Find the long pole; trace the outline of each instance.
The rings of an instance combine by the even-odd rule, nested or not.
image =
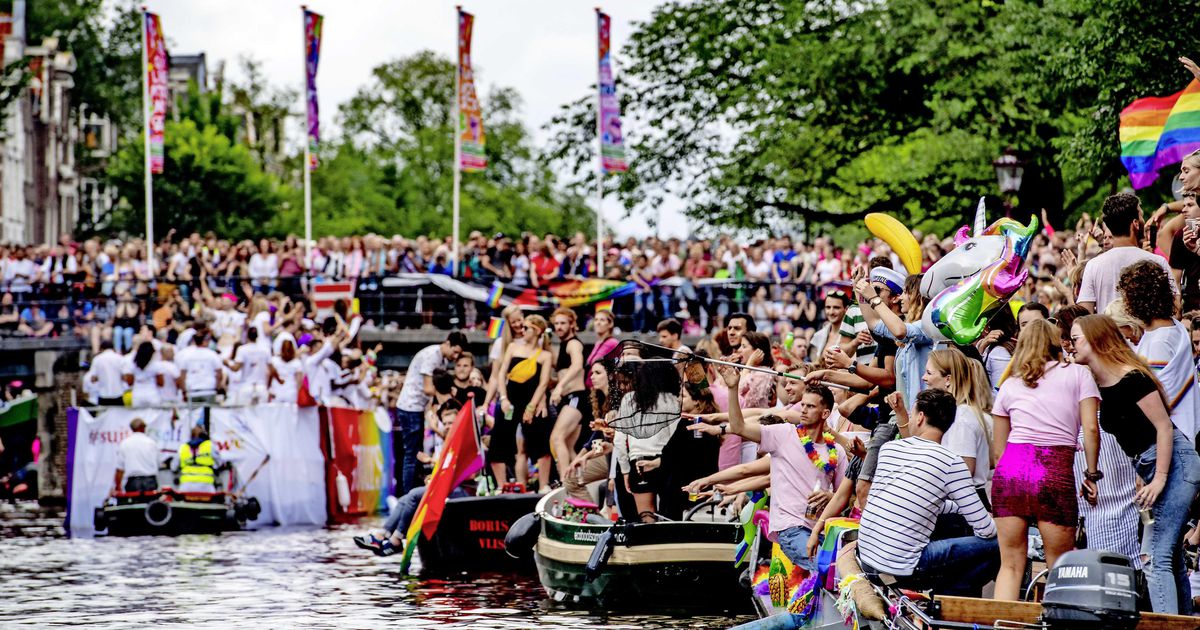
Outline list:
[[[304,153],[303,166],[304,210],[305,231],[304,250],[304,267],[306,276],[309,270],[308,266],[311,262],[310,251],[312,240],[311,178],[309,129],[311,123],[308,119],[308,70],[307,63],[308,59],[307,12],[307,5],[301,5],[302,13],[302,46],[304,71],[303,76],[304,86],[301,91],[302,99],[302,109],[304,113],[303,136]]]
[[[605,254],[603,244],[603,220],[602,207],[604,195],[603,190],[603,181],[604,173],[602,147],[602,112],[603,90],[599,59],[597,59],[597,78],[598,97],[596,113],[597,153],[597,186],[596,231],[596,247],[597,273],[598,277],[604,277],[604,261]],[[598,52],[600,49],[600,39],[601,35],[599,24],[601,10],[598,6],[596,10],[597,18],[597,30]]]
[[[153,194],[152,189],[150,126],[150,108],[147,41],[146,25],[147,21],[147,8],[142,6],[142,22],[140,26],[142,38],[142,61],[141,65],[144,124],[144,172],[146,239],[146,249],[148,270],[153,274],[154,268]]]
[[[453,113],[455,131],[454,136],[453,192],[452,199],[452,246],[453,276],[459,276],[460,242],[460,198],[461,176],[461,137],[460,104],[461,82],[461,5],[457,5],[455,16],[455,93]]]

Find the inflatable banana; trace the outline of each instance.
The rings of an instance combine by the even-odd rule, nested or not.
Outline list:
[[[865,220],[866,227],[873,235],[887,243],[897,255],[909,274],[916,274],[921,272],[922,257],[920,247],[918,243],[910,230],[892,216],[880,213],[871,213],[866,215]]]

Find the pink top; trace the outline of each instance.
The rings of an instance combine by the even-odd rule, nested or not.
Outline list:
[[[1100,398],[1099,390],[1090,371],[1081,365],[1052,362],[1047,364],[1045,373],[1035,389],[1029,389],[1020,378],[1009,377],[1001,384],[993,406],[993,415],[1008,417],[1012,426],[1007,442],[1046,446],[1066,446],[1077,447],[1081,421],[1078,403],[1088,398]]]
[[[838,454],[836,470],[830,475],[818,469],[803,447],[795,425],[784,423],[762,427],[761,449],[771,455],[770,533],[774,534],[796,526],[813,527],[816,522],[805,517],[809,496],[818,484],[822,490],[832,491],[839,487],[844,476],[847,463],[845,453],[835,444],[813,445],[821,459],[828,459],[828,449],[832,447]]]

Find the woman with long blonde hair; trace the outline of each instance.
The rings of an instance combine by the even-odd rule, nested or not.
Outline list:
[[[1076,349],[1075,361],[1090,368],[1101,393],[1100,426],[1113,436],[1126,455],[1132,459],[1134,468],[1145,484],[1134,494],[1134,502],[1140,509],[1150,509],[1153,520],[1145,530],[1150,560],[1145,568],[1153,611],[1174,614],[1188,611],[1191,593],[1180,541],[1186,526],[1190,507],[1200,485],[1200,458],[1188,438],[1172,424],[1166,393],[1147,363],[1135,354],[1125,341],[1116,323],[1105,315],[1090,315],[1076,320],[1070,333]]]
[[[1093,505],[1096,500],[1096,483],[1102,476],[1098,470],[1099,434],[1097,415],[1100,394],[1091,373],[1085,367],[1063,361],[1057,328],[1044,319],[1031,322],[1020,334],[1009,371],[1001,383],[993,406],[994,448],[999,458],[993,478],[993,501],[1001,553],[1001,566],[995,590],[995,599],[1017,600],[1026,562],[1029,524],[1036,523],[1044,542],[1047,566],[1053,566],[1060,555],[1074,548],[1078,516],[1073,467],[1079,431],[1083,427],[1087,469],[1083,495]]]
[[[489,446],[490,464],[498,481],[506,479],[505,464],[513,464],[515,469],[517,430],[523,436],[526,457],[537,460],[540,491],[549,491],[551,461],[549,445],[550,421],[545,417],[546,397],[551,374],[550,342],[545,333],[548,325],[544,318],[535,314],[524,318],[524,335],[507,347],[499,371],[500,377],[498,390],[501,416],[496,418]]]
[[[931,351],[922,380],[927,387],[946,390],[954,397],[957,407],[955,421],[942,437],[942,445],[962,458],[972,476],[973,483],[985,506],[990,508],[985,489],[991,467],[991,439],[992,429],[989,415],[992,399],[990,385],[980,363],[969,360],[959,349],[950,347]],[[978,365],[979,369],[973,369],[971,365]]]

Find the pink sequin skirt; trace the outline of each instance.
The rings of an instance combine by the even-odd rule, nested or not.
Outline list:
[[[1009,443],[999,461],[993,476],[993,501],[995,517],[1019,517],[1031,523],[1046,522],[1066,527],[1075,527],[1078,523],[1078,507],[1073,470],[1076,446],[1040,446],[1018,443]]]

